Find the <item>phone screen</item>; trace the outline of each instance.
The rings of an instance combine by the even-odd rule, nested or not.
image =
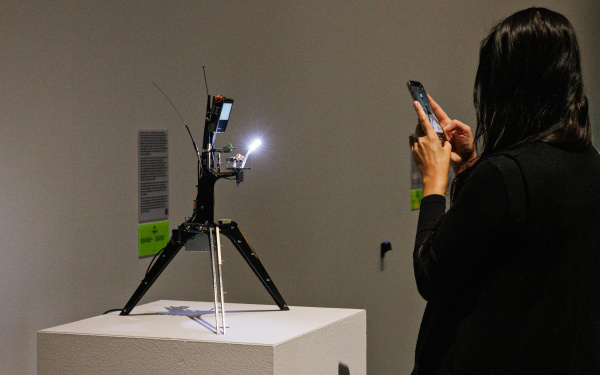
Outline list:
[[[407,84],[413,98],[413,100],[418,100],[425,112],[428,116],[428,118],[434,129],[440,136],[444,134],[442,127],[434,113],[432,109],[426,93],[424,88],[420,82],[414,81],[409,81]]]

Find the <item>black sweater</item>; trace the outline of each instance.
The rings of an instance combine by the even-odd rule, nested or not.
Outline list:
[[[422,375],[435,374],[600,374],[600,154],[592,147],[583,152],[569,152],[541,143],[527,145],[483,160],[472,171],[451,208],[445,213],[445,197],[435,195],[426,197],[422,200],[414,254],[414,269],[419,292],[428,302],[419,333],[414,374]]]

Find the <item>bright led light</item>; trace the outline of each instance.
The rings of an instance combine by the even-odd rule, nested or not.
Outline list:
[[[252,152],[260,146],[262,142],[260,139],[256,139],[251,143],[249,147],[248,154]]]
[[[244,158],[243,162],[242,163],[241,168],[245,168],[244,167],[249,155],[256,149],[260,146],[262,142],[261,141],[260,139],[256,139],[251,143],[249,147],[248,152]]]

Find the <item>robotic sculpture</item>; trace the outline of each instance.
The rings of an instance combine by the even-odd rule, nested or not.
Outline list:
[[[120,315],[128,315],[179,251],[187,243],[186,249],[207,243],[211,256],[215,306],[216,334],[226,333],[225,313],[223,291],[220,233],[230,240],[259,279],[281,310],[289,310],[289,308],[253,249],[243,235],[237,223],[230,220],[214,221],[215,183],[221,179],[235,179],[237,184],[243,181],[244,166],[248,156],[258,144],[252,144],[246,156],[239,155],[226,159],[229,166],[222,172],[221,167],[221,155],[231,152],[233,148],[229,144],[220,149],[214,148],[215,134],[225,132],[234,100],[219,95],[212,97],[208,95],[202,150],[198,149],[196,142],[192,139],[198,158],[198,186],[193,215],[175,229],[166,247],[160,251],[150,265],[143,280],[120,313]],[[192,135],[186,123],[187,131]],[[241,162],[241,166],[236,166]]]

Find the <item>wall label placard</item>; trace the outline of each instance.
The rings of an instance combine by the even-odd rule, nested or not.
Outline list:
[[[138,254],[140,258],[156,254],[158,252],[166,246],[169,240],[169,221],[163,221],[161,222],[147,223],[138,225]]]
[[[166,130],[140,130],[138,136],[138,154],[139,170],[138,179],[139,183],[138,216],[138,223],[168,220],[168,214],[168,134]]]
[[[138,257],[145,257],[155,254],[165,247],[169,239],[169,231],[168,212],[169,206],[168,185],[168,130],[139,130],[138,135],[138,184],[139,188],[138,207]]]
[[[410,204],[411,210],[419,210],[423,194],[423,184],[421,175],[417,167],[411,154],[410,158],[411,164],[411,177]]]

